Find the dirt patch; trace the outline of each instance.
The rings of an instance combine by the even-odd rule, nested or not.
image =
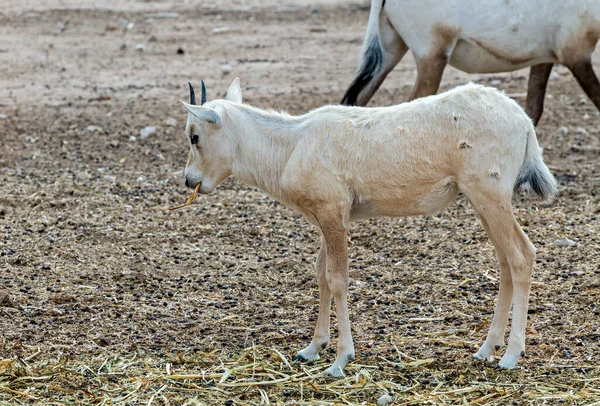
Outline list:
[[[560,183],[560,196],[552,205],[542,205],[530,196],[517,197],[515,212],[538,251],[528,324],[527,355],[515,372],[505,372],[469,359],[485,336],[498,290],[496,257],[473,209],[463,197],[443,214],[425,218],[371,220],[352,225],[350,251],[350,309],[357,359],[349,365],[346,381],[315,377],[333,360],[336,340],[334,319],[332,343],[314,366],[291,363],[296,351],[309,343],[316,318],[317,290],[313,267],[320,236],[304,220],[256,190],[229,179],[212,195],[199,197],[192,206],[175,212],[165,210],[186,200],[182,171],[188,155],[183,134],[186,113],[178,100],[187,98],[187,81],[206,80],[209,99],[222,96],[233,78],[240,75],[246,103],[298,113],[340,100],[351,80],[369,12],[360,5],[259,6],[228,3],[201,8],[162,2],[121,2],[118,8],[45,8],[19,12],[12,6],[0,19],[0,63],[3,67],[0,86],[0,284],[16,307],[0,307],[0,400],[13,404],[46,404],[52,401],[131,404],[228,404],[341,402],[373,404],[387,390],[406,403],[476,402],[504,404],[508,401],[586,404],[598,400],[600,345],[600,201],[600,116],[565,68],[556,67],[549,83],[546,109],[537,133],[548,164]],[[443,89],[473,79],[501,88],[523,105],[527,79],[524,71],[504,75],[468,76],[449,68],[442,83]],[[406,56],[370,104],[387,105],[406,100],[416,76],[414,61]],[[178,12],[177,17],[150,18],[147,13]],[[143,139],[139,131],[151,125],[157,130]],[[553,243],[566,237],[576,244],[562,247]]]

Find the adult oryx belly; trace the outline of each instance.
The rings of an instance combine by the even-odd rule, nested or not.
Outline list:
[[[524,68],[541,63],[553,63],[557,62],[555,57],[550,53],[542,53],[539,49],[531,52],[525,53],[522,49],[515,52],[509,44],[503,48],[501,43],[488,43],[484,40],[480,40],[476,38],[469,38],[467,39],[459,39],[450,56],[449,64],[458,69],[468,73],[496,73],[512,71]]]

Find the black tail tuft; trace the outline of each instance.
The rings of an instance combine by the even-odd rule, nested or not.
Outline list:
[[[551,200],[558,192],[555,180],[549,173],[547,168],[544,164],[534,163],[531,165],[527,165],[523,167],[517,179],[515,186],[515,191],[523,187],[528,187],[545,201]]]
[[[379,40],[376,36],[370,42],[364,53],[363,58],[359,72],[354,80],[346,92],[341,102],[342,105],[347,105],[351,106],[356,105],[357,99],[358,96],[363,89],[373,78],[375,73],[381,69],[383,59],[383,55]]]

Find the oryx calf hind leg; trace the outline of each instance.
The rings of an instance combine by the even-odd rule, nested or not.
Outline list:
[[[483,217],[481,218],[485,230],[496,249],[497,256],[500,266],[499,291],[496,306],[490,328],[486,339],[474,356],[476,359],[489,361],[493,361],[493,352],[500,349],[504,343],[505,330],[508,323],[509,314],[512,303],[513,292],[512,279],[511,273],[507,258],[500,245],[493,239],[494,235]]]
[[[506,262],[503,267],[502,258],[499,258],[501,265],[501,282],[497,308],[486,340],[479,353],[484,359],[490,359],[492,348],[502,343],[504,332],[499,330],[504,328],[510,306],[508,294],[511,290],[507,284],[506,265],[510,271],[510,280],[512,284],[512,297],[513,315],[511,329],[507,349],[498,366],[511,369],[515,367],[519,358],[525,355],[525,340],[528,304],[533,267],[535,259],[535,249],[517,222],[512,212],[511,198],[512,190],[507,192],[503,195],[492,195],[489,190],[476,190],[472,189],[462,189],[481,217],[492,242],[496,246],[499,256],[504,253]]]
[[[295,358],[297,360],[310,362],[319,359],[319,352],[326,347],[329,341],[330,314],[331,304],[331,292],[328,285],[326,273],[327,263],[327,249],[324,237],[322,237],[321,246],[315,265],[316,271],[317,281],[319,289],[319,311],[318,318],[312,341],[306,348],[298,352]]]

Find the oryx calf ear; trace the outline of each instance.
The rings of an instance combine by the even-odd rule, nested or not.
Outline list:
[[[220,126],[222,121],[221,117],[217,111],[208,107],[205,107],[196,105],[192,105],[181,101],[188,111],[196,117],[201,120],[209,122],[214,124]]]
[[[240,85],[240,81],[239,78],[235,78],[231,85],[230,86],[227,92],[226,99],[227,100],[237,103],[242,103],[242,93]]]

